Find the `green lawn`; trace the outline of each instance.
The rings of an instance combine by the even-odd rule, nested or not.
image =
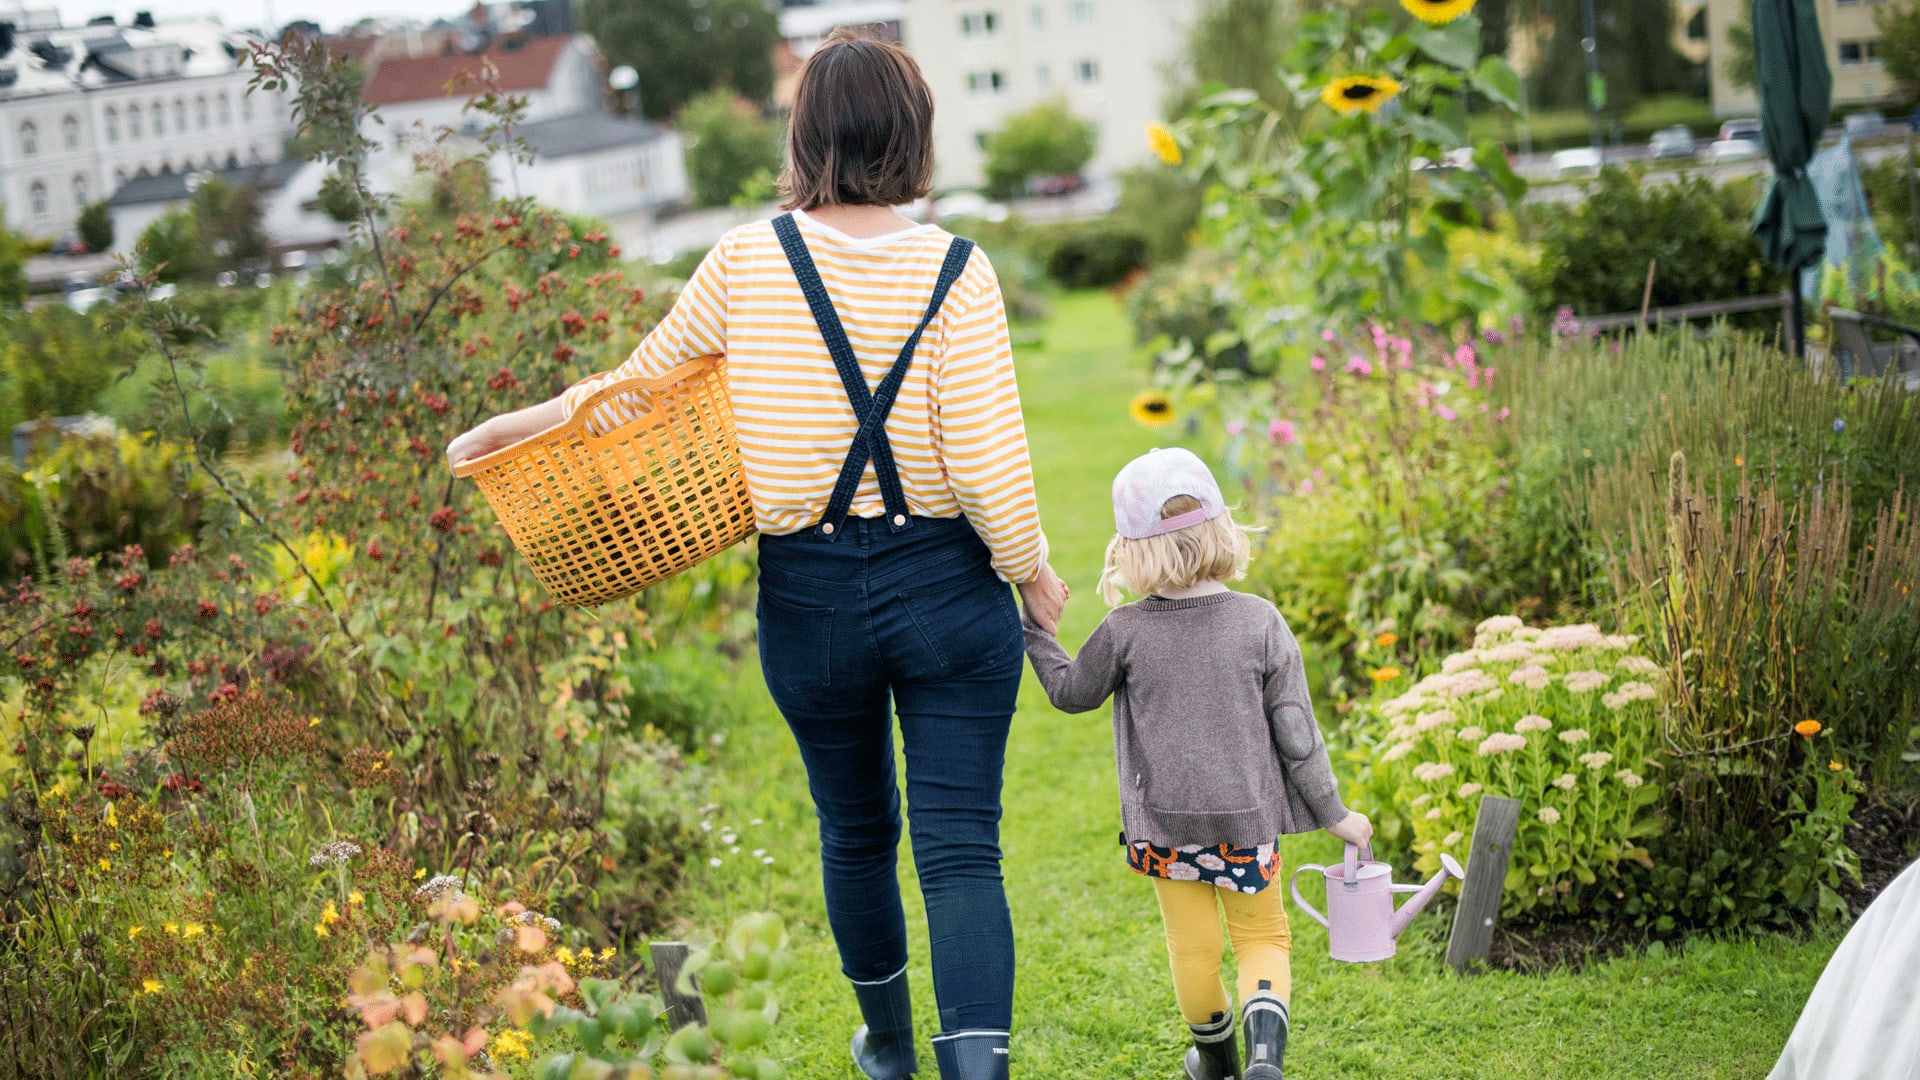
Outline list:
[[[1294,910],[1295,990],[1290,1077],[1763,1077],[1835,942],[1772,938],[1700,943],[1685,952],[1614,960],[1577,974],[1452,976],[1435,958],[1433,937],[1384,964],[1342,965],[1327,959],[1325,932]],[[1116,844],[1117,806],[1107,717],[1058,715],[1029,678],[1013,730],[1006,781],[1005,866],[1021,959],[1014,1048],[1015,1073],[1024,1077],[1176,1078],[1185,1033],[1174,1007],[1151,887],[1127,870]],[[682,904],[694,924],[711,932],[731,913],[770,904],[792,923],[798,968],[781,992],[786,1011],[771,1050],[797,1079],[856,1077],[845,1044],[858,1019],[825,926],[811,809],[798,756],[749,664],[737,681],[740,715],[720,754],[714,830],[739,829],[738,855],[715,842],[721,868],[698,867]],[[1057,567],[1076,590],[1063,636],[1074,647],[1101,617],[1094,586],[1111,521],[1107,492],[1115,469],[1156,440],[1127,419],[1126,404],[1142,380],[1125,320],[1114,300],[1090,293],[1061,299],[1040,346],[1020,354],[1020,373],[1044,513]],[[913,980],[925,1076],[935,1075],[926,1039],[935,1029],[922,911],[904,848],[902,874],[915,941]],[[1282,845],[1291,863],[1326,860],[1336,846],[1320,833]],[[768,869],[749,853],[764,847],[777,861]],[[1426,914],[1424,929],[1438,935],[1444,917]]]

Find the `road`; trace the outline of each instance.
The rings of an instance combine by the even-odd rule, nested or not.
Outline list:
[[[1669,183],[1685,175],[1704,176],[1716,183],[1742,177],[1767,175],[1772,169],[1764,158],[1714,165],[1702,159],[1670,165],[1652,166],[1641,181],[1646,184]],[[1534,175],[1523,172],[1531,183],[1526,202],[1544,204],[1567,204],[1578,202],[1584,195],[1584,185],[1578,177],[1562,180],[1553,177],[1550,166],[1528,164]],[[1905,151],[1905,142],[1893,141],[1855,148],[1855,159],[1862,168],[1897,156]],[[1608,150],[1608,164],[1615,164],[1626,159],[1614,157],[1615,150]],[[1637,156],[1644,161],[1646,155],[1643,146]]]

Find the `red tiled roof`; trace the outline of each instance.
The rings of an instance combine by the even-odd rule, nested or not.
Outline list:
[[[465,76],[477,77],[488,59],[497,68],[499,85],[503,91],[519,93],[543,89],[549,85],[555,64],[572,40],[564,35],[527,39],[513,48],[496,41],[480,54],[456,53],[449,55],[386,58],[377,64],[363,91],[363,99],[376,106],[430,100],[448,96],[448,85]]]

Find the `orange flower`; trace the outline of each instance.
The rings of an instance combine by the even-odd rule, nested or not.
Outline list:
[[[1832,771],[1839,772],[1844,770],[1844,766],[1837,760],[1830,760],[1828,768]]]
[[[1397,635],[1390,631],[1380,633],[1374,640],[1376,645],[1383,648],[1387,648],[1391,647],[1397,643],[1398,639]]]
[[[1801,736],[1809,738],[1817,734],[1823,729],[1823,725],[1818,720],[1806,719],[1794,725],[1794,731]]]
[[[1399,668],[1389,666],[1372,670],[1371,675],[1372,680],[1377,683],[1382,683],[1398,679],[1402,674]]]

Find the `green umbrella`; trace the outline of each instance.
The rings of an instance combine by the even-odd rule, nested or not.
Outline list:
[[[1752,10],[1753,49],[1764,142],[1775,173],[1753,220],[1753,228],[1770,261],[1794,278],[1793,343],[1797,351],[1803,344],[1797,273],[1822,258],[1827,230],[1815,189],[1804,171],[1820,141],[1831,108],[1832,78],[1819,28],[1814,0],[1754,0]]]

